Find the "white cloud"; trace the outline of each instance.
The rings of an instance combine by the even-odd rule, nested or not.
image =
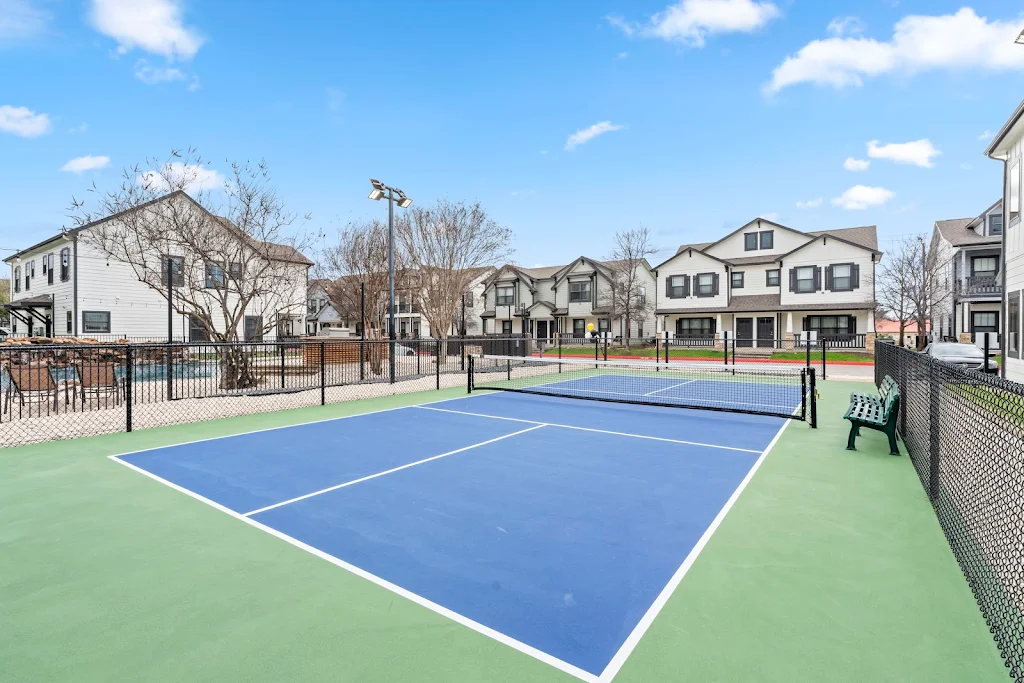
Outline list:
[[[50,117],[44,113],[36,113],[26,107],[16,107],[4,104],[0,109],[0,131],[14,134],[23,137],[37,137],[49,133],[51,126]]]
[[[985,141],[991,138],[992,134],[990,130],[986,128],[977,138],[978,140]]]
[[[909,15],[897,22],[891,40],[883,41],[863,37],[837,36],[810,42],[774,69],[771,81],[765,87],[766,93],[776,93],[787,87],[801,83],[811,83],[839,88],[863,85],[863,78],[894,72],[909,74],[938,69],[953,69],[1024,70],[1024,51],[1013,42],[1020,29],[1019,19],[990,21],[977,15],[973,9],[965,7],[953,14],[935,16]]]
[[[613,124],[609,121],[601,121],[586,128],[579,130],[568,137],[565,146],[565,151],[571,151],[578,146],[584,144],[601,135],[610,132],[621,130],[625,126],[617,124]]]
[[[853,35],[858,35],[864,32],[864,23],[858,17],[850,16],[833,18],[827,27],[827,31],[834,36]]]
[[[767,212],[765,213],[760,213],[757,217],[770,221],[777,221],[779,217],[779,212]]]
[[[27,40],[38,36],[44,33],[51,18],[50,14],[38,8],[28,0],[0,0],[0,43]]]
[[[608,16],[607,20],[627,35],[662,39],[668,41],[679,42],[692,47],[704,47],[706,36],[729,33],[749,33],[759,29],[781,14],[779,10],[772,2],[751,0],[682,0],[653,15],[647,23],[629,22],[618,16]]]
[[[176,189],[180,187],[186,191],[190,192],[224,188],[226,181],[224,176],[218,172],[203,166],[195,165],[186,165],[180,162],[173,162],[165,165],[161,172],[153,171],[147,171],[139,175],[136,180],[139,185],[159,191],[169,191],[172,186]]]
[[[629,52],[625,51],[624,51],[617,53],[617,59],[622,60],[627,59],[629,56]]]
[[[147,85],[152,85],[169,82],[179,81],[186,79],[186,74],[178,68],[170,67],[159,67],[150,65],[143,60],[136,64],[135,77]]]
[[[858,184],[848,189],[840,196],[832,199],[832,204],[848,210],[862,210],[872,206],[879,206],[886,203],[896,195],[886,188],[866,186]]]
[[[171,59],[191,60],[205,41],[194,28],[185,26],[182,20],[183,0],[92,0],[88,20],[97,31],[117,41],[118,51],[122,54],[136,48]]]
[[[888,159],[901,164],[910,164],[926,168],[934,166],[932,159],[942,153],[927,139],[922,139],[905,143],[893,143],[882,145],[876,140],[867,142],[867,153],[870,158]]]
[[[961,163],[959,167],[963,170],[968,171],[973,169],[973,166],[969,163]]]
[[[62,166],[60,170],[65,172],[80,173],[91,170],[101,169],[105,167],[110,163],[110,156],[95,156],[87,155],[72,159]]]
[[[67,130],[68,134],[72,134],[83,133],[88,130],[88,123],[83,122]]]
[[[821,206],[823,202],[823,198],[819,197],[811,200],[800,200],[796,202],[796,206],[801,209],[816,208]]]
[[[857,159],[849,156],[844,162],[844,168],[849,171],[859,172],[868,170],[871,161],[861,159]]]

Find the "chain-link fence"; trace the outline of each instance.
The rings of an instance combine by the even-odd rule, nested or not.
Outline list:
[[[353,339],[247,343],[105,343],[66,345],[7,345],[0,347],[0,447],[197,421],[465,385],[466,354],[484,352],[473,340],[404,340],[391,345],[390,341]]]
[[[876,384],[887,375],[897,381],[900,397],[899,433],[935,509],[939,521],[1013,677],[1020,683],[1024,683],[1024,488],[1024,385],[953,365],[888,343],[876,344]]]

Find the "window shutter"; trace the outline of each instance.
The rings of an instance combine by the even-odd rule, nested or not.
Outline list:
[[[716,297],[719,293],[719,274],[714,272],[713,276],[713,280],[712,295]]]
[[[796,269],[792,267],[789,271],[789,292],[796,292]]]
[[[833,286],[833,275],[832,266],[830,265],[825,267],[825,289],[832,292]]]
[[[848,317],[848,333],[852,335],[856,335],[856,316],[852,315]]]
[[[819,291],[821,288],[821,267],[815,265],[814,270],[814,279],[813,281],[814,291]]]
[[[668,275],[665,279],[665,294],[666,298],[672,298],[672,285],[671,287],[672,277]]]
[[[808,317],[804,316],[802,319],[802,327],[803,331],[807,331],[809,330],[809,326]]]
[[[851,268],[851,283],[853,289],[858,289],[860,285],[859,276],[860,270],[859,264],[853,264]]]
[[[710,321],[710,331],[711,335],[715,335],[717,331],[716,328],[716,324],[717,322],[715,318],[711,318]]]
[[[690,275],[683,275],[683,298],[686,298],[690,296]]]

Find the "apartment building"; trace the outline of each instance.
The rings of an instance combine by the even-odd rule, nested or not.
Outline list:
[[[725,333],[742,346],[773,346],[777,340],[793,339],[806,330],[846,348],[874,348],[875,269],[881,258],[875,226],[804,232],[758,217],[715,242],[681,245],[676,254],[656,267],[658,282],[658,303],[656,311],[659,328],[681,338],[715,338]]]
[[[4,305],[11,317],[12,336],[51,336],[167,338],[169,323],[173,337],[180,340],[206,341],[206,328],[190,317],[174,311],[169,321],[166,295],[143,282],[133,266],[107,257],[90,237],[90,232],[116,217],[111,216],[55,235],[4,259],[11,271],[10,303]],[[209,214],[183,192],[174,192],[149,203],[146,210],[157,211],[160,203],[185,202],[206,215],[213,229],[229,231],[240,248],[253,249],[245,258],[251,264],[254,258],[269,258],[275,267],[259,271],[272,273],[280,281],[274,296],[251,300],[238,324],[238,338],[253,340],[301,335],[305,310],[307,273],[313,263],[293,247],[281,244],[258,243],[242,235],[240,230],[223,218]],[[180,293],[184,287],[192,299],[208,301],[208,310],[217,311],[220,291],[231,291],[231,280],[246,277],[241,262],[202,262],[193,255],[178,253],[172,255],[152,254],[146,258],[162,270],[158,276],[153,270],[147,275],[165,284],[168,278],[161,265],[172,261],[171,287]]]
[[[1001,198],[973,218],[963,218],[935,221],[930,252],[937,261],[936,265],[940,270],[938,279],[942,289],[936,297],[938,303],[932,317],[932,328],[939,338],[975,343],[978,333],[999,333],[1003,294],[1002,281],[1003,260],[1002,256],[1003,206]]]
[[[985,153],[989,158],[1003,162],[1003,177],[1002,204],[1004,208],[1004,226],[1002,240],[1002,249],[1004,265],[1002,272],[1002,290],[1004,294],[1002,304],[1002,336],[1003,362],[1002,371],[1005,377],[1018,382],[1024,382],[1024,359],[1021,348],[1022,320],[1021,311],[1024,288],[1024,225],[1022,225],[1021,212],[1024,205],[1024,113],[1024,100],[994,136]]]
[[[646,260],[637,265],[636,279],[640,282],[638,295],[643,301],[650,297],[646,313],[630,323],[630,329],[626,330],[626,317],[613,310],[612,286],[624,267],[623,262],[603,261],[581,256],[566,265],[530,268],[506,265],[496,270],[483,284],[483,333],[497,335],[530,334],[538,338],[548,338],[559,334],[584,337],[588,325],[593,325],[595,331],[612,335],[638,337],[653,336],[656,331],[654,312],[656,301],[656,276]]]

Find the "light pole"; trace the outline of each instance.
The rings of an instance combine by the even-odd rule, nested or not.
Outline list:
[[[395,352],[396,342],[395,319],[395,286],[393,236],[394,227],[393,220],[393,209],[396,202],[400,208],[407,208],[412,204],[412,199],[406,196],[402,190],[387,186],[378,180],[370,178],[373,189],[367,198],[377,201],[385,198],[388,202],[388,254],[389,312],[389,379],[392,384],[395,380]]]

